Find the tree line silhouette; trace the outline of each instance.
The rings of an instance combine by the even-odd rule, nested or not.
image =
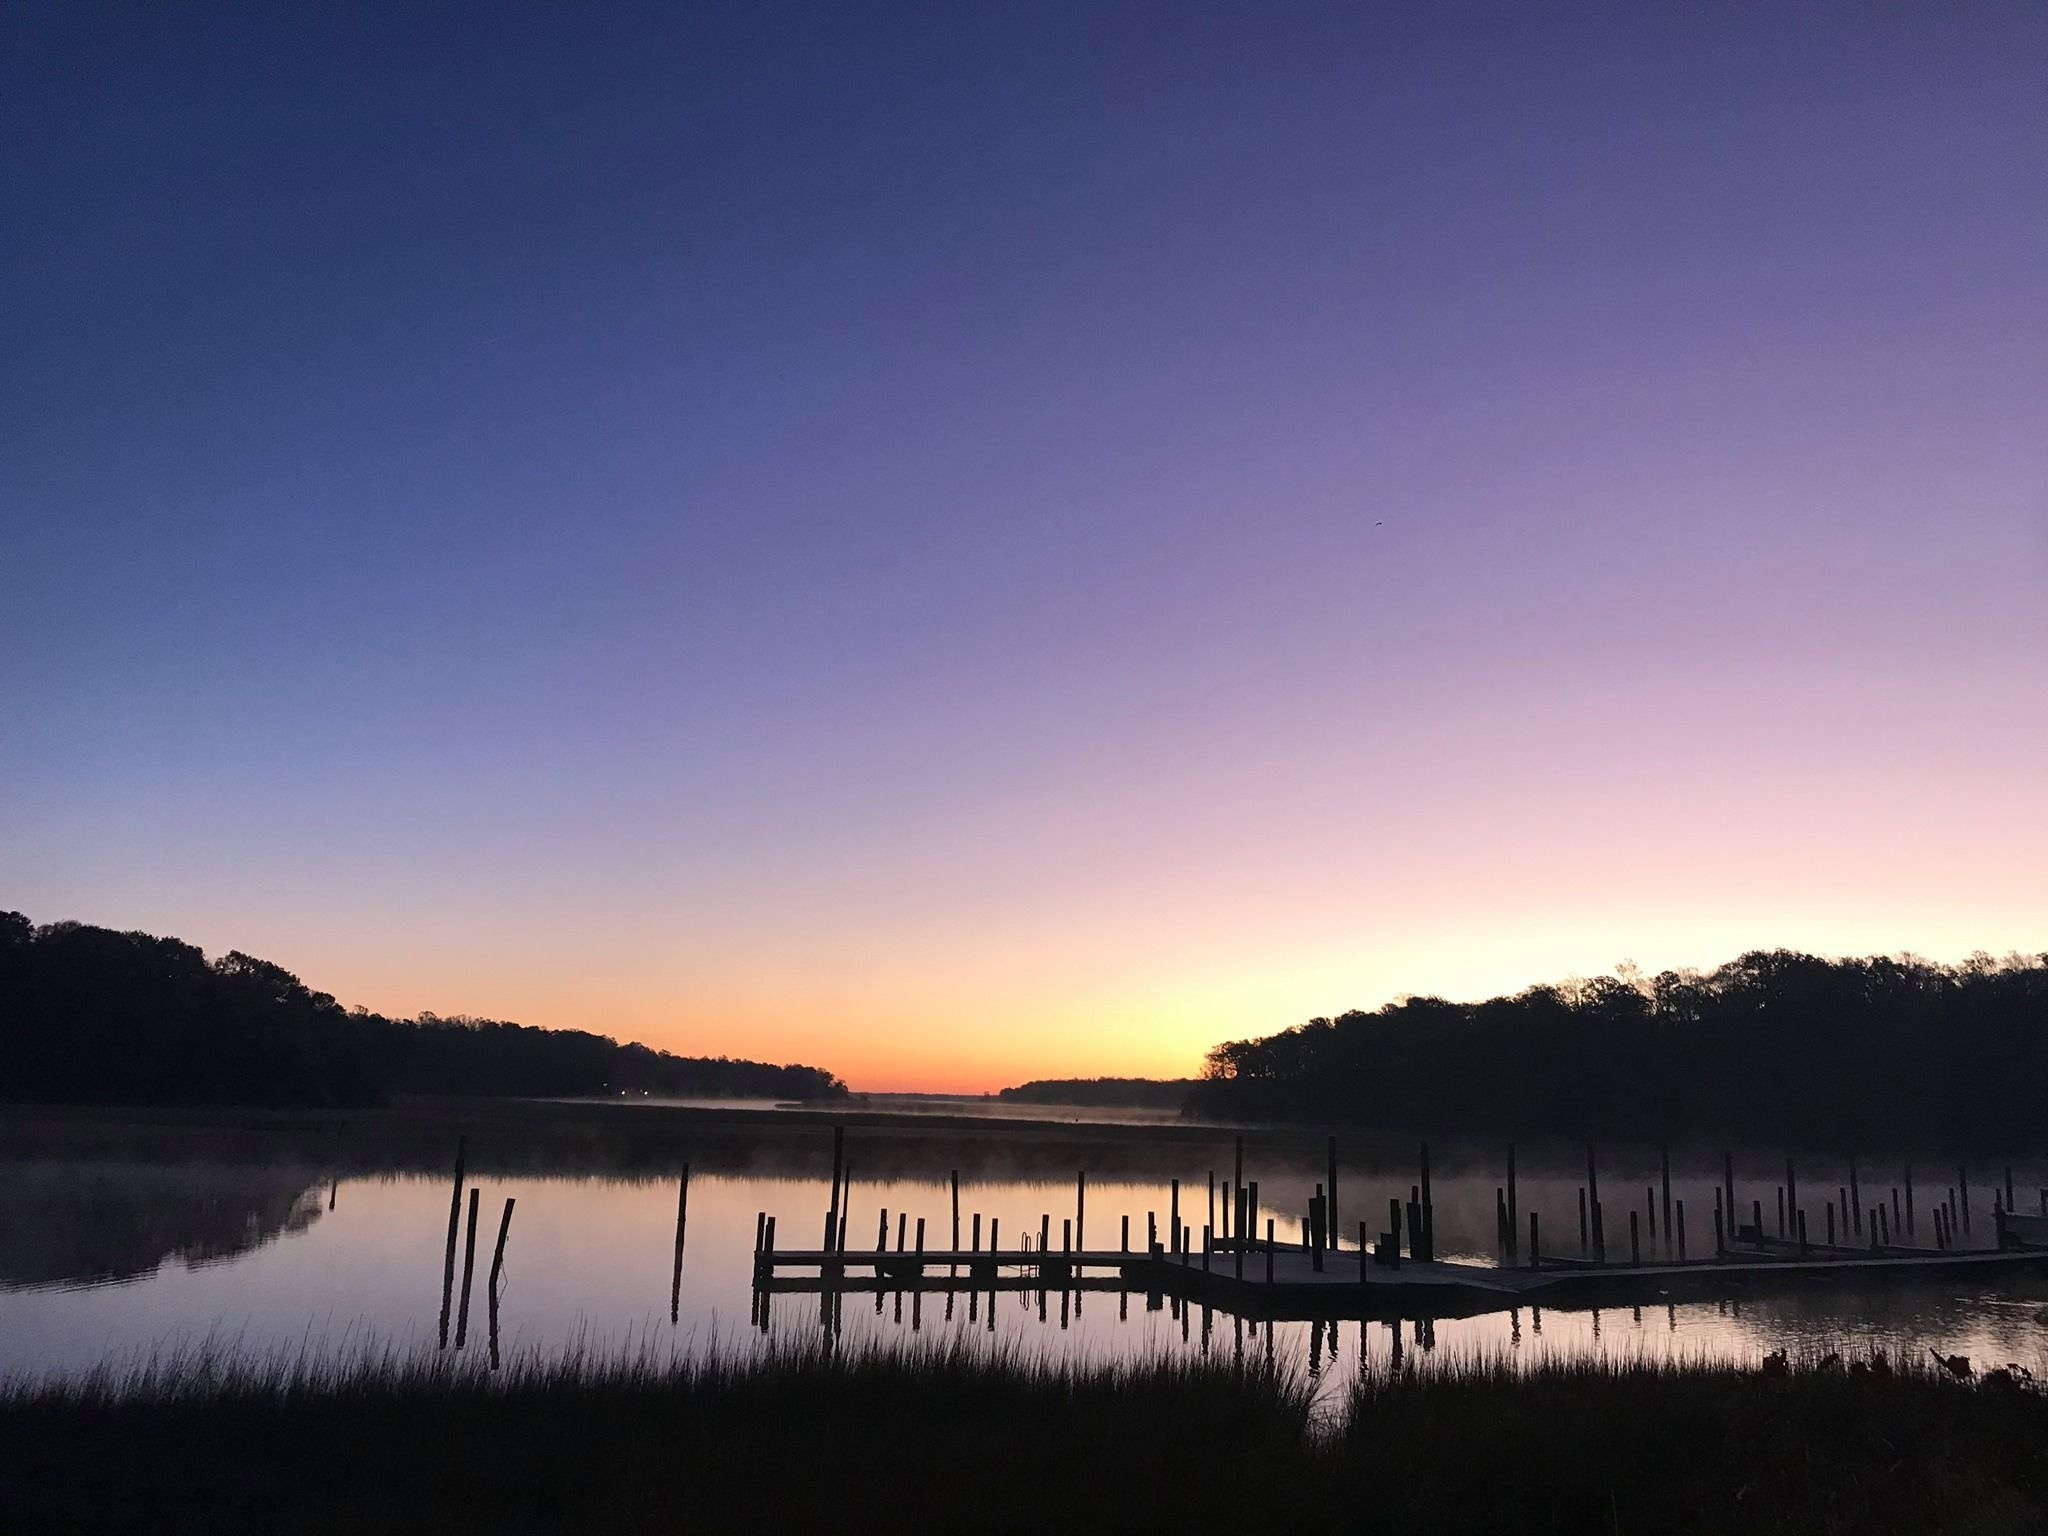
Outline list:
[[[1111,1077],[1073,1079],[1040,1079],[1001,1089],[996,1097],[1008,1102],[1094,1107],[1181,1109],[1195,1083],[1192,1079],[1158,1079]]]
[[[0,912],[0,1101],[166,1104],[361,1105],[401,1093],[543,1096],[611,1093],[809,1099],[844,1096],[845,1084],[822,1068],[719,1058],[683,1057],[579,1030],[552,1030],[468,1017],[397,1019],[343,1006],[275,964],[235,951],[211,961],[183,940],[65,922],[36,926],[18,912]]]
[[[1648,976],[1633,968],[1470,1004],[1415,996],[1213,1048],[1189,1102],[1190,1112],[1215,1116],[1384,1124],[1446,1135],[1467,1131],[1668,1137],[1690,1134],[1751,1135],[1814,1145],[1919,1134],[1960,1145],[2040,1146],[2048,1135],[2048,954],[1976,955],[1955,966],[1909,956],[1833,959],[1776,949],[1750,952],[1712,971],[1674,970]]]

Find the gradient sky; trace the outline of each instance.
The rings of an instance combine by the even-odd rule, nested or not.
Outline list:
[[[1413,991],[1473,996],[1614,965],[1712,964],[1754,945],[1956,956],[2048,944],[2048,7],[2013,5],[1096,5],[107,8],[66,0],[0,17],[0,904],[272,957],[348,1003],[590,1027],[676,1049],[819,1062],[864,1088],[984,1089],[1033,1075],[1193,1072],[1209,1044]]]

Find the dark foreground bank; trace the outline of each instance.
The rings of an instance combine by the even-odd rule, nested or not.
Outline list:
[[[1098,1368],[966,1348],[830,1357],[798,1348],[749,1362],[513,1361],[496,1377],[440,1362],[249,1370],[190,1358],[132,1376],[0,1395],[0,1474],[15,1530],[592,1531],[1336,1529],[1603,1532],[2037,1532],[2048,1527],[2048,1400],[2005,1370],[1958,1380],[1935,1366],[1810,1364],[1790,1371],[1577,1366],[1518,1373],[1486,1365],[1371,1374],[1350,1403],[1320,1404],[1298,1375],[1171,1362]]]

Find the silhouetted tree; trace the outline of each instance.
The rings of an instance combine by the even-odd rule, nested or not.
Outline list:
[[[1189,1107],[1206,1114],[1393,1124],[1446,1134],[1461,1130],[1672,1136],[1693,1132],[1843,1140],[1919,1131],[1961,1143],[2040,1138],[2048,1094],[2048,955],[1974,956],[1952,967],[1909,956],[1834,960],[1780,949],[1747,953],[1712,972],[1668,971],[1647,978],[1634,970],[1467,1004],[1408,997],[1375,1010],[1318,1018],[1272,1036],[1224,1043],[1211,1051]]]
[[[45,1102],[297,1104],[362,1104],[396,1092],[564,1096],[614,1092],[808,1099],[844,1095],[845,1085],[824,1069],[717,1058],[687,1058],[577,1030],[546,1030],[496,1021],[424,1015],[410,1022],[342,1008],[331,995],[312,991],[286,969],[235,950],[210,963],[197,948],[177,940],[61,922],[37,928],[19,913],[0,913],[0,1099]]]

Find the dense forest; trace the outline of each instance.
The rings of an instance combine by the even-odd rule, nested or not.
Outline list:
[[[1668,1136],[1748,1133],[1811,1143],[1920,1132],[1957,1143],[2039,1146],[2048,1134],[2048,955],[1975,956],[1953,967],[1911,957],[1832,960],[1783,950],[1751,952],[1713,971],[1621,972],[1467,1004],[1417,996],[1212,1049],[1191,1108],[1208,1115],[1384,1124],[1445,1135],[1464,1130]]]
[[[845,1084],[822,1068],[682,1057],[578,1030],[548,1030],[489,1020],[434,1016],[401,1021],[342,1006],[277,965],[235,951],[212,961],[181,940],[63,922],[37,927],[19,913],[0,912],[0,1101],[227,1104],[365,1104],[399,1093],[551,1096],[613,1093],[804,1099],[842,1096]]]
[[[1197,1080],[1102,1077],[1098,1078],[1035,1080],[999,1090],[998,1098],[1009,1102],[1097,1107],[1130,1107],[1180,1110],[1185,1106]]]

